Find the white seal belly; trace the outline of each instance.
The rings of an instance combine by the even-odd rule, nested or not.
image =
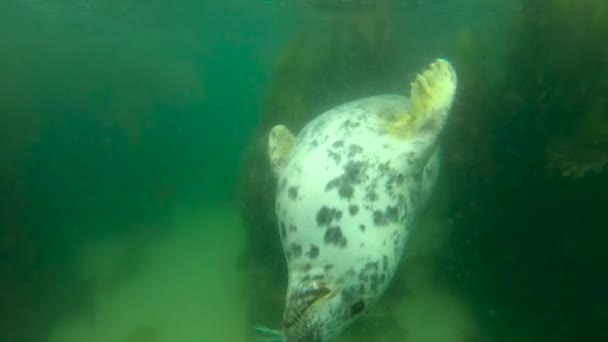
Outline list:
[[[456,75],[450,63],[438,59],[412,83],[410,99],[396,95],[375,96],[344,104],[321,115],[312,121],[295,138],[285,126],[274,126],[269,137],[269,151],[272,167],[277,178],[276,211],[289,274],[286,304],[283,323],[283,337],[288,342],[322,342],[331,340],[379,298],[389,285],[403,252],[411,225],[433,188],[438,171],[438,138],[444,126],[456,90]]]

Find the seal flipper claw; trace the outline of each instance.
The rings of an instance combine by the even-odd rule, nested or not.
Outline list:
[[[294,135],[289,130],[285,125],[276,125],[270,131],[268,139],[268,151],[272,169],[274,174],[278,175],[283,167],[294,143],[295,139]]]
[[[410,93],[411,105],[410,110],[399,118],[396,122],[392,123],[389,129],[392,134],[401,138],[408,138],[420,132],[424,129],[428,129],[432,132],[436,132],[441,131],[445,122],[455,94],[457,81],[455,72],[452,66],[448,61],[441,59],[436,59],[422,74],[418,74],[415,79],[411,84],[411,89]]]

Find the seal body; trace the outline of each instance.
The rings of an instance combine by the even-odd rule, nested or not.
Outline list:
[[[439,168],[437,139],[445,121],[455,89],[456,76],[449,63],[439,60],[413,83],[411,100],[400,95],[383,95],[366,98],[338,106],[313,120],[295,137],[283,126],[275,126],[269,136],[269,151],[273,169],[277,177],[276,210],[280,234],[288,264],[288,285],[283,325],[285,341],[320,342],[331,340],[379,298],[389,285],[402,255],[412,223],[432,190]]]

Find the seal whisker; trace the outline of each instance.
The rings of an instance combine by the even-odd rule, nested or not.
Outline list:
[[[383,324],[378,320],[373,317],[367,316],[368,315],[363,315],[362,318],[363,320],[376,326],[382,326]]]
[[[254,330],[255,330],[257,334],[256,341],[261,342],[284,342],[285,340],[282,331],[266,328],[262,326],[254,326]]]

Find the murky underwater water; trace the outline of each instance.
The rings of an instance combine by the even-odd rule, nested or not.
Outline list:
[[[247,301],[246,290],[248,280],[237,266],[244,239],[243,229],[233,208],[226,206],[205,205],[196,210],[177,215],[165,234],[149,238],[133,240],[117,238],[104,241],[92,241],[80,259],[71,267],[94,288],[90,307],[65,320],[55,323],[50,340],[67,342],[96,341],[152,342],[175,341],[245,341],[248,333],[245,316]]]
[[[350,99],[390,92],[405,94],[416,71],[438,56],[452,61],[459,75],[459,90],[443,142],[443,170],[435,200],[410,241],[403,265],[382,301],[342,335],[339,342],[499,342],[506,341],[601,342],[608,340],[606,278],[608,223],[605,194],[608,190],[608,77],[605,71],[608,6],[604,2],[556,0],[520,1],[445,0],[431,1],[378,0],[379,8],[360,10],[345,9],[338,0],[312,1],[200,0],[166,1],[46,0],[0,0],[0,253],[0,341],[127,342],[253,341],[253,323],[278,328],[284,304],[285,267],[273,214],[273,185],[264,148],[269,127],[282,122],[295,131],[320,112]]]

